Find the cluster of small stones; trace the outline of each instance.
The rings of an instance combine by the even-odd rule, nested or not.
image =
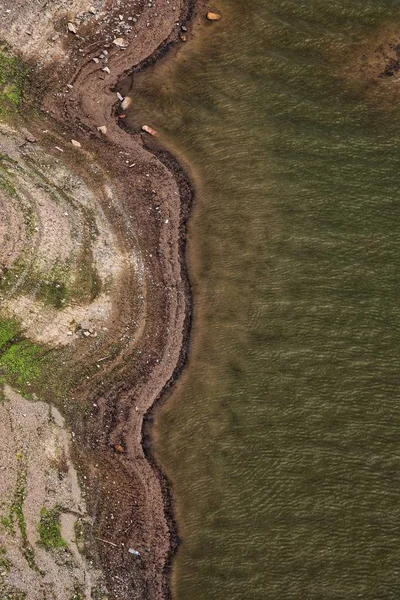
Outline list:
[[[156,25],[157,19],[160,15],[157,8],[157,0],[153,0],[147,3],[139,2],[129,2],[118,0],[112,12],[91,6],[87,12],[77,14],[75,18],[67,23],[67,27],[64,36],[71,34],[75,36],[76,40],[81,43],[78,51],[82,57],[87,55],[86,44],[88,40],[85,34],[85,25],[91,24],[93,20],[99,24],[98,30],[91,29],[91,43],[99,35],[98,42],[102,44],[103,50],[94,58],[103,61],[104,66],[107,66],[109,49],[115,46],[123,50],[127,47],[128,43],[127,37],[134,38],[138,37],[136,25],[144,7],[146,18],[146,27],[152,27]],[[170,0],[166,0],[166,4],[173,13],[179,8]],[[57,42],[60,34],[56,34],[52,40]],[[177,21],[176,26],[181,27],[181,23]]]

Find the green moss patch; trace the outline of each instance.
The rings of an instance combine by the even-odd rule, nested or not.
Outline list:
[[[61,524],[60,519],[61,511],[59,507],[55,507],[51,509],[43,508],[41,509],[40,520],[38,530],[40,537],[40,542],[43,547],[47,549],[67,548],[68,546],[66,541],[62,538],[61,531]]]
[[[12,344],[0,357],[0,383],[8,382],[15,385],[22,386],[29,384],[39,378],[41,371],[41,366],[40,362],[44,352],[41,347],[26,340]]]
[[[13,320],[4,320],[0,319],[0,350],[7,344],[14,339],[17,335],[19,331],[19,327],[17,321]]]
[[[7,556],[6,550],[1,546],[0,547],[0,578],[3,577],[8,574],[9,571],[11,566],[11,563]]]
[[[16,487],[14,493],[14,498],[10,508],[9,515],[7,519],[8,526],[11,531],[14,532],[14,524],[16,520],[17,522],[23,542],[27,542],[26,524],[23,512],[23,506],[26,496],[26,490],[27,470],[25,460],[23,454],[17,451],[18,470]],[[5,519],[3,520],[1,524],[6,525]]]
[[[21,60],[13,56],[4,47],[0,49],[0,117],[4,117],[18,110],[26,96],[27,81],[29,74],[29,70]]]
[[[40,378],[44,370],[44,363],[49,351],[44,347],[24,339],[21,325],[16,319],[0,319],[0,403],[4,402],[3,384],[7,384],[19,388],[28,398],[32,394],[34,385],[40,383]]]
[[[30,568],[37,571],[38,569],[35,560],[34,551],[28,540],[27,534],[26,523],[23,508],[27,493],[26,487],[27,483],[27,468],[25,456],[22,452],[17,451],[16,455],[18,465],[17,480],[12,503],[7,517],[3,516],[0,521],[2,526],[9,531],[10,534],[15,535],[16,527],[20,531],[22,551],[24,556]]]
[[[6,580],[9,574],[11,567],[11,562],[7,556],[6,550],[0,545],[0,596],[1,600],[26,600],[26,593],[14,587],[7,584]]]
[[[59,280],[51,281],[47,283],[40,283],[39,288],[37,295],[38,298],[47,304],[57,309],[61,309],[65,307],[66,301],[67,303],[68,293],[67,287],[63,281]]]

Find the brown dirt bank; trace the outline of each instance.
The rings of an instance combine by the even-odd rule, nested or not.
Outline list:
[[[58,132],[78,141],[84,149],[89,149],[115,187],[102,205],[127,251],[141,257],[138,269],[139,287],[132,288],[128,277],[125,288],[113,305],[113,320],[119,325],[109,334],[107,355],[104,344],[96,343],[85,349],[80,344],[70,349],[75,364],[93,367],[89,378],[78,376],[73,392],[64,404],[65,413],[74,430],[74,451],[75,461],[85,482],[88,508],[95,523],[87,532],[92,559],[99,560],[107,579],[109,598],[121,600],[128,598],[162,599],[169,596],[168,577],[171,555],[177,540],[172,514],[169,484],[155,464],[148,443],[148,427],[151,422],[151,409],[176,379],[186,360],[191,310],[190,290],[184,261],[186,225],[192,199],[191,186],[177,163],[166,153],[153,154],[146,149],[141,135],[130,135],[119,127],[115,119],[116,89],[120,80],[134,69],[148,65],[179,39],[179,27],[190,15],[193,6],[181,0],[169,3],[159,0],[147,3],[122,0],[89,2],[57,2],[45,12],[45,1],[35,13],[28,0],[16,4],[7,0],[4,6],[15,12],[19,27],[0,27],[0,36],[27,59],[39,63],[48,82],[42,108],[52,119]],[[25,47],[21,42],[21,28],[27,28],[29,42]],[[124,41],[124,50],[111,42],[120,36]],[[142,556],[138,559],[128,552],[129,547],[139,550]],[[76,34],[66,32],[67,21],[74,24]],[[40,121],[33,132],[40,137]],[[114,197],[119,197],[118,212],[114,204]],[[100,126],[107,127],[104,135],[97,130]],[[84,158],[79,168],[85,171]]]

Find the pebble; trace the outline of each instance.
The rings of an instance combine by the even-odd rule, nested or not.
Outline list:
[[[103,68],[102,71],[107,72],[105,73],[110,74],[110,70],[107,66]]]
[[[158,132],[149,126],[145,125],[143,125],[142,128],[143,131],[150,134],[151,135],[156,137],[158,136]]]
[[[81,147],[81,144],[76,140],[72,139],[71,142],[73,146],[77,147]]]
[[[77,33],[76,28],[74,24],[70,22],[68,22],[67,27],[69,32],[76,34]]]
[[[222,17],[221,14],[214,12],[208,12],[207,15],[207,19],[211,21],[217,21],[221,20]]]
[[[107,132],[107,127],[105,126],[101,126],[97,127],[98,131],[103,134],[106,134]]]
[[[27,130],[23,130],[25,140],[31,143],[33,143],[37,142],[37,138]]]
[[[132,98],[128,96],[126,96],[126,97],[122,99],[121,108],[124,110],[128,109],[131,105],[132,103]]]
[[[128,44],[124,38],[120,38],[115,38],[112,43],[118,47],[124,48],[127,47]]]

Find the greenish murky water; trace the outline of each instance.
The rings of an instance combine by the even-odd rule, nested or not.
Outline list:
[[[215,5],[225,16],[220,23],[198,25],[195,38],[175,57],[137,80],[133,122],[154,125],[191,166],[199,189],[190,229],[189,259],[196,307],[190,363],[182,382],[157,419],[157,453],[174,486],[178,523],[183,542],[173,568],[173,600],[399,599],[400,591],[400,109],[384,107],[378,90],[368,97],[337,73],[355,47],[386,23],[398,20],[400,37],[400,1],[388,0],[218,0]]]

